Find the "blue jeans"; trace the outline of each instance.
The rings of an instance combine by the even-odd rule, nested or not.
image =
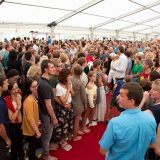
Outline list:
[[[46,115],[42,113],[40,113],[40,117],[42,124],[42,133],[41,142],[43,150],[43,155],[47,156],[49,153],[49,144],[52,137],[53,127],[53,122],[50,116]]]

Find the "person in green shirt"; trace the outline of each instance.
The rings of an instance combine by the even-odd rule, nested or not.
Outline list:
[[[138,82],[139,82],[139,76],[142,71],[143,71],[143,67],[141,61],[141,57],[140,56],[136,56],[135,63],[133,66],[132,71],[132,75],[133,81]]]

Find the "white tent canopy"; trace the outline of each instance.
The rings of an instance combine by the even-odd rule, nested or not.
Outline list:
[[[143,37],[147,38],[152,35],[159,35],[160,31],[160,0],[95,0],[33,0],[0,0],[0,33],[26,33],[32,31],[43,33],[62,34],[60,33],[73,34],[79,34],[83,34],[93,38],[94,35],[101,35],[105,36],[109,35],[113,35],[117,38],[123,35],[123,37],[127,35],[133,39],[137,37],[143,38]],[[46,26],[50,23],[50,27]]]

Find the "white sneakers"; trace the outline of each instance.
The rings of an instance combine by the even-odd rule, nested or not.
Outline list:
[[[98,123],[94,121],[93,120],[91,124],[89,124],[89,128],[91,126],[96,126],[97,124]]]
[[[50,155],[47,156],[42,158],[45,160],[57,160],[59,159]]]

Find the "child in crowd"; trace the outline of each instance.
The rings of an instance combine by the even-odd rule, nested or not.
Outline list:
[[[91,132],[89,131],[91,130],[87,129],[86,125],[86,121],[88,117],[89,119],[89,124],[93,123],[92,122],[95,111],[95,104],[96,98],[97,88],[95,84],[96,78],[96,72],[92,71],[90,71],[88,75],[89,82],[88,83],[86,87],[87,101],[88,105],[84,113],[84,115],[82,121],[82,131],[86,133]]]

